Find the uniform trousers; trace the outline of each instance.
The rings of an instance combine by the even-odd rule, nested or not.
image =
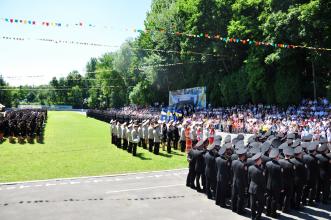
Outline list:
[[[303,185],[301,184],[296,184],[294,188],[293,197],[293,206],[295,209],[299,209],[301,204],[303,191]]]
[[[185,152],[186,144],[185,140],[181,140],[180,143],[181,152]]]
[[[313,181],[309,181],[311,182],[308,182],[306,186],[305,186],[303,190],[303,194],[302,199],[303,205],[306,205],[307,203],[307,198],[308,198],[310,203],[312,203],[315,198],[316,200],[317,183]]]
[[[178,140],[174,140],[174,149],[177,150],[178,148]]]
[[[215,179],[212,177],[207,177],[206,175],[206,193],[208,198],[210,199],[214,198],[212,197],[215,196],[216,183],[216,179]]]
[[[267,215],[269,215],[273,217],[276,217],[277,209],[279,203],[280,197],[280,191],[270,190],[268,190],[268,194],[266,203],[267,209]]]
[[[133,143],[131,142],[129,142],[127,151],[130,153],[132,153]]]
[[[143,149],[146,149],[147,147],[147,145],[148,139],[143,139],[142,142],[143,140],[142,145]]]
[[[128,146],[128,142],[127,139],[123,139],[123,150],[127,150]]]
[[[264,195],[263,193],[261,194],[250,194],[250,202],[251,214],[251,218],[252,220],[256,220],[261,219],[262,211],[263,213],[264,203]]]
[[[317,199],[322,201],[323,203],[327,203],[328,197],[329,199],[330,191],[330,185],[331,181],[327,179],[322,180],[321,178],[319,181],[317,193]]]
[[[231,198],[232,204],[232,210],[233,212],[237,212],[239,214],[243,213],[244,208],[245,194],[245,190],[242,185],[237,185],[233,184],[232,189],[232,194]]]
[[[111,143],[114,144],[114,135],[112,133],[111,138]]]
[[[285,187],[282,199],[282,212],[286,212],[285,213],[289,211],[290,210],[290,206],[293,198],[292,199],[293,193],[293,186],[288,186],[286,187]]]
[[[169,137],[167,140],[167,152],[170,153],[171,153],[171,140]]]
[[[136,156],[137,148],[137,143],[132,143],[133,148],[132,151],[133,156]]]
[[[153,139],[149,139],[149,151],[152,152],[153,152],[154,142],[154,140]]]
[[[154,145],[154,154],[158,155],[159,153],[160,143],[159,142],[155,142]]]
[[[228,183],[229,182],[220,180],[221,181],[217,181],[216,189],[216,193],[215,200],[216,205],[220,205],[221,207],[225,207],[226,205],[226,199],[228,187]]]
[[[200,177],[201,179],[201,183],[204,190],[206,189],[206,179],[205,175],[201,174],[203,173],[197,172],[195,170],[195,175],[196,187],[198,191],[202,191],[200,184]]]
[[[196,177],[195,167],[195,163],[194,165],[191,161],[189,165],[189,170],[186,181],[186,186],[190,187],[195,189],[196,188],[194,184],[194,181]]]

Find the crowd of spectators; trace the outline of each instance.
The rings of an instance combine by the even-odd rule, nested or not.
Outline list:
[[[225,132],[234,133],[248,133],[255,134],[261,132],[265,132],[269,131],[287,133],[298,133],[302,135],[312,134],[317,139],[321,136],[327,138],[330,143],[331,139],[331,106],[329,101],[325,98],[320,98],[316,101],[305,99],[297,106],[293,105],[286,107],[282,107],[274,105],[244,105],[229,107],[211,108],[210,106],[205,109],[196,109],[187,115],[187,109],[183,109],[184,120],[203,121],[214,124],[215,128]],[[136,120],[141,121],[147,119],[156,119],[160,118],[161,108],[153,107],[137,107],[129,106],[121,108],[113,108],[106,111],[99,111],[100,115],[108,115],[105,120],[116,119],[122,121]]]

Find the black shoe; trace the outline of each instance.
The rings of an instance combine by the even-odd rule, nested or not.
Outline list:
[[[309,201],[308,205],[311,206],[315,207],[316,205],[316,203],[312,201]]]
[[[222,208],[227,208],[226,204],[220,204],[219,206]]]
[[[279,218],[280,214],[278,213],[274,213],[270,215],[270,217],[275,218]]]
[[[287,209],[285,209],[287,210],[283,209],[282,208],[282,212],[287,214],[291,211]]]

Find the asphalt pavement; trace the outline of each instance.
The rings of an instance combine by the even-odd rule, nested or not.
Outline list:
[[[109,176],[51,180],[4,184],[0,184],[0,220],[14,220],[18,219],[31,220],[38,220],[59,219],[63,220],[106,219],[136,219],[151,220],[159,219],[163,220],[178,219],[182,220],[189,219],[228,219],[232,220],[249,218],[232,213],[231,210],[221,208],[215,205],[213,200],[207,199],[205,195],[197,192],[185,186],[187,169],[177,170],[139,173]],[[320,206],[318,207],[308,207],[300,212],[293,212],[290,214],[282,214],[281,219],[291,220],[292,219],[331,219],[331,206]]]

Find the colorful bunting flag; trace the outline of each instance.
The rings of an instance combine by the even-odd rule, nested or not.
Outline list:
[[[258,46],[270,46],[275,48],[279,48],[294,49],[299,48],[313,50],[327,51],[331,51],[331,48],[324,48],[307,46],[297,45],[292,45],[284,43],[265,42],[261,41],[256,41],[249,39],[232,38],[226,37],[221,37],[219,34],[213,35],[206,33],[193,34],[176,31],[168,31],[162,28],[155,30],[145,30],[133,28],[133,32],[140,33],[140,34],[147,33],[155,34],[157,32],[170,34],[178,36],[184,36],[192,38],[202,38],[213,39],[222,41],[226,43],[240,43],[244,45],[248,44]],[[73,25],[68,24],[62,25],[63,23],[58,22],[42,21],[44,22],[38,22],[39,26],[40,25],[47,27],[61,27],[65,26],[66,27],[75,26],[84,27],[85,25],[81,22],[76,23]],[[23,19],[3,18],[0,20],[9,23],[16,23],[33,25],[37,25],[37,22],[29,20]],[[102,26],[96,25],[90,24],[85,27],[100,27]],[[110,28],[110,26],[103,26],[105,28]],[[131,29],[126,28],[124,30],[128,31]]]

